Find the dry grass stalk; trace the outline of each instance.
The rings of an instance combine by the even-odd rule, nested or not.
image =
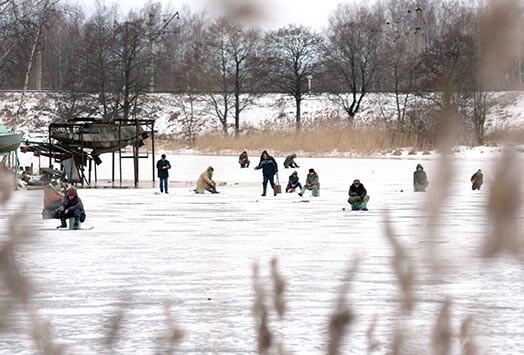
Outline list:
[[[455,142],[456,123],[456,112],[450,108],[443,110],[441,121],[439,147],[441,154],[437,167],[437,175],[433,177],[429,177],[431,190],[429,196],[429,216],[427,226],[428,235],[431,241],[437,241],[440,236],[439,226],[441,226],[442,209],[445,202],[451,197],[448,183],[453,177],[453,168],[451,148]],[[436,243],[427,243],[428,260],[430,261],[430,267],[434,274],[440,274],[442,271],[442,266],[437,261],[442,259],[439,256],[440,252]]]
[[[520,206],[521,173],[518,158],[515,152],[504,153],[499,161],[494,180],[496,183],[491,185],[489,200],[487,207],[489,215],[493,221],[493,227],[486,237],[483,249],[483,256],[490,258],[494,257],[498,254],[504,252],[512,254],[521,255],[523,245],[519,233],[519,227],[518,210]]]
[[[337,297],[337,305],[330,317],[329,323],[328,355],[336,355],[341,353],[341,347],[343,339],[355,317],[346,300],[348,293],[349,295],[350,285],[357,270],[360,260],[357,258],[349,268],[348,268]]]
[[[33,339],[38,350],[40,354],[45,355],[61,355],[65,353],[64,345],[57,344],[54,340],[49,322],[43,320],[38,316],[36,311],[33,311],[31,316],[32,334]]]
[[[437,355],[449,355],[451,350],[451,344],[453,336],[453,332],[451,328],[451,313],[450,315],[451,301],[448,299],[446,299],[443,304],[433,331],[432,338],[432,354]]]
[[[266,305],[266,298],[265,291],[260,279],[258,262],[253,265],[253,284],[255,292],[255,300],[253,308],[255,319],[257,333],[258,347],[258,354],[268,354],[273,344],[273,335],[269,327],[268,314],[268,309]]]
[[[397,239],[394,232],[388,215],[386,213],[385,220],[385,233],[388,240],[392,246],[394,251],[394,257],[392,262],[392,266],[400,286],[401,296],[401,307],[403,313],[411,313],[413,309],[415,302],[413,287],[414,285],[414,276],[413,267],[408,256],[407,256],[404,248]]]
[[[477,347],[475,343],[473,335],[471,335],[471,325],[473,321],[472,317],[468,316],[461,324],[460,333],[461,355],[477,355],[478,353]]]
[[[277,266],[278,262],[278,259],[274,257],[271,261],[271,277],[273,285],[273,301],[275,309],[277,313],[281,320],[286,312],[287,305],[286,307],[286,302],[283,296],[286,286],[285,281],[278,270]]]
[[[11,197],[13,190],[13,188],[9,180],[10,176],[11,175],[9,171],[4,168],[0,166],[0,205],[5,205],[6,203]]]
[[[394,329],[391,349],[391,355],[399,355],[403,354],[403,348],[405,336],[403,331],[399,323],[400,321],[398,318]]]
[[[372,321],[366,332],[366,335],[368,344],[367,349],[367,353],[370,354],[377,350],[380,346],[380,342],[375,338],[375,332],[378,321],[378,315],[375,315],[375,316]]]
[[[174,354],[177,346],[186,336],[186,331],[180,327],[176,324],[171,313],[171,308],[173,303],[172,300],[165,300],[163,305],[166,325],[166,330],[165,334],[160,337],[158,344],[165,344],[165,349],[160,353],[165,354]]]
[[[125,316],[128,309],[130,305],[130,296],[124,295],[117,304],[113,313],[108,321],[106,328],[105,335],[104,344],[105,348],[112,352],[114,347],[118,342],[121,336],[121,331],[124,324]]]

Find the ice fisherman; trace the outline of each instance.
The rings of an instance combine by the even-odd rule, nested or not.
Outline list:
[[[44,191],[43,208],[42,215],[43,219],[47,219],[60,218],[60,208],[63,204],[64,194],[63,194],[56,190],[54,186],[50,183],[44,187]]]
[[[302,190],[302,186],[300,182],[299,181],[298,173],[297,171],[293,171],[293,173],[289,176],[288,183],[286,187],[286,193],[291,193],[295,192],[296,189]]]
[[[60,212],[59,217],[60,215],[61,225],[56,228],[67,228],[66,220],[70,218],[74,218],[74,223],[72,229],[80,229],[80,223],[85,221],[86,216],[83,204],[81,200],[78,196],[76,189],[71,189],[66,192],[65,197],[65,201],[61,207],[59,208]]]
[[[263,177],[263,189],[262,196],[266,196],[267,186],[268,182],[269,182],[274,192],[274,196],[278,195],[275,189],[274,177],[278,172],[278,166],[274,158],[268,154],[267,150],[264,150],[261,155],[260,161],[257,167],[253,168],[256,170],[262,169]]]
[[[483,183],[483,179],[484,177],[481,169],[477,169],[479,170],[474,174],[472,175],[471,180],[472,186],[472,190],[480,190],[481,187]]]
[[[427,176],[422,165],[417,163],[416,170],[413,175],[413,179],[414,189],[415,192],[425,192],[427,187],[429,183],[427,179]]]
[[[245,149],[241,154],[240,153],[239,160],[240,168],[248,168],[250,163],[247,152]]]
[[[284,164],[284,168],[299,168],[298,164],[293,160],[297,157],[297,155],[293,153],[293,154],[287,156],[283,164]]]
[[[199,194],[203,194],[206,190],[214,194],[219,193],[216,189],[216,184],[212,179],[214,168],[210,166],[200,175],[200,176],[197,182],[197,186],[195,190],[194,191]]]
[[[349,195],[348,202],[351,206],[353,210],[358,210],[367,211],[367,204],[369,200],[369,195],[367,195],[367,191],[363,184],[361,183],[359,179],[355,179],[353,183],[349,189]]]
[[[317,197],[319,196],[319,187],[320,189],[319,177],[318,175],[312,167],[308,172],[305,184],[301,190],[301,191],[298,196],[303,196],[304,192],[307,190],[311,190],[312,192],[312,196]]]
[[[168,180],[169,174],[168,170],[172,167],[171,166],[169,162],[166,158],[166,154],[162,154],[160,159],[157,163],[158,177],[160,181],[160,191],[161,193],[166,192],[164,193],[168,194]]]

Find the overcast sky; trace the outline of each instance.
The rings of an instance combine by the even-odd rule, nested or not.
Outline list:
[[[218,14],[226,12],[231,13],[240,8],[248,8],[255,11],[259,16],[259,25],[267,29],[276,29],[290,23],[302,24],[313,28],[319,30],[327,26],[328,18],[330,14],[334,11],[339,3],[356,3],[361,0],[318,0],[314,1],[302,0],[187,0],[183,1],[161,0],[165,5],[170,4],[173,9],[178,10],[182,8],[185,3],[194,11],[206,9],[210,15]],[[132,9],[140,9],[149,1],[145,0],[124,0],[118,2],[123,13],[125,13]],[[80,4],[88,11],[93,7],[94,0],[75,0]],[[117,1],[106,0],[106,5]]]

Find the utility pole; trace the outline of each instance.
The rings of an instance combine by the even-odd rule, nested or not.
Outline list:
[[[155,91],[155,77],[154,79],[155,71],[154,65],[153,48],[153,26],[154,14],[150,13],[149,16],[149,20],[147,25],[148,27],[148,51],[149,65],[148,69],[149,73],[148,72],[149,78],[149,92],[151,93]]]

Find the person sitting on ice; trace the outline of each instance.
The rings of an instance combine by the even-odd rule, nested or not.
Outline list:
[[[293,160],[297,157],[297,155],[293,153],[293,154],[287,156],[283,164],[286,169],[289,168],[299,168],[298,164]]]
[[[248,168],[250,163],[246,150],[245,150],[240,154],[239,159],[240,168]]]
[[[367,204],[369,200],[369,196],[367,195],[367,191],[363,184],[362,185],[359,179],[355,179],[353,183],[349,189],[349,195],[348,202],[351,206],[353,210],[358,210],[367,211]]]
[[[74,223],[72,229],[80,229],[80,223],[85,221],[86,216],[83,204],[81,200],[78,196],[76,189],[71,188],[66,192],[65,201],[60,208],[60,215],[61,225],[56,228],[67,228],[66,220],[70,218],[74,218]]]
[[[483,183],[483,174],[480,168],[471,178],[472,188],[472,190],[480,190],[481,187]]]
[[[219,193],[216,189],[216,184],[212,179],[214,168],[210,166],[200,175],[200,176],[197,182],[197,187],[194,191],[199,194],[203,194],[206,190],[214,194]]]
[[[414,191],[417,192],[425,192],[427,187],[429,183],[427,179],[427,176],[422,165],[418,164],[416,167],[416,171],[414,173],[413,177]]]
[[[49,183],[44,188],[44,196],[43,207],[42,215],[43,219],[47,219],[60,218],[60,207],[62,206],[64,195],[56,190],[53,185]]]
[[[299,181],[298,172],[296,171],[294,171],[289,177],[288,183],[286,187],[286,192],[288,193],[294,193],[297,187],[300,191],[302,188],[302,186],[300,182]]]
[[[316,197],[319,196],[319,190],[320,186],[319,181],[319,177],[317,173],[316,173],[314,169],[309,169],[305,184],[301,190],[301,191],[298,196],[303,196],[304,192],[307,190],[311,190],[312,192],[312,196]]]

